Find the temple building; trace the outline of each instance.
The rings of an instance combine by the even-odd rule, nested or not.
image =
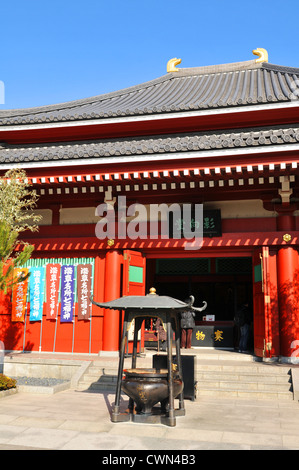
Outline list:
[[[23,168],[39,197],[37,212],[43,216],[38,233],[25,232],[24,238],[36,247],[25,268],[39,274],[31,276],[25,291],[26,301],[21,315],[16,317],[13,296],[5,299],[0,306],[0,339],[8,350],[22,350],[89,353],[119,350],[122,315],[117,311],[104,310],[89,303],[90,294],[100,303],[126,295],[144,295],[153,286],[159,295],[167,295],[183,300],[193,294],[197,308],[207,301],[207,308],[197,315],[192,340],[192,347],[238,348],[235,316],[242,305],[247,303],[251,312],[249,348],[256,356],[290,362],[299,361],[299,258],[298,254],[299,202],[298,166],[299,154],[299,68],[269,64],[265,49],[256,49],[254,59],[242,62],[182,69],[180,58],[168,61],[166,74],[156,79],[119,91],[60,104],[32,108],[0,111],[0,175],[15,166]],[[159,209],[162,204],[164,208],[174,204],[191,208],[190,236],[175,236],[173,228],[183,229],[184,220]],[[40,279],[41,313],[34,315],[31,293],[33,280]],[[200,241],[191,237],[191,226],[196,227],[196,207],[202,207],[203,236]],[[151,325],[144,324],[140,346],[154,338]],[[158,232],[152,237],[152,226],[158,227]]]

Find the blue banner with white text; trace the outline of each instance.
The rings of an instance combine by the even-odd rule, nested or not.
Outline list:
[[[62,266],[61,269],[61,322],[73,322],[74,298],[74,294],[75,272],[75,267],[71,265],[72,266]]]
[[[42,319],[44,298],[44,287],[45,271],[44,267],[35,267],[31,268],[30,267],[29,288],[30,313],[30,321],[41,321]]]

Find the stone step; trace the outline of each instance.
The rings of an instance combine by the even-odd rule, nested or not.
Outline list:
[[[204,374],[216,374],[231,373],[239,376],[244,375],[255,375],[259,377],[285,377],[290,374],[290,367],[281,367],[273,365],[272,366],[262,365],[251,365],[243,364],[229,365],[226,363],[214,363],[216,364],[208,363],[195,363],[195,372],[197,377],[201,377]],[[105,375],[117,375],[118,371],[118,365],[116,364],[113,366],[109,365],[108,367],[102,366],[97,366],[93,365],[89,367],[87,374],[95,377]],[[138,367],[152,367],[152,364],[147,364],[139,365],[138,363]]]
[[[218,397],[239,398],[260,399],[265,400],[269,399],[278,400],[286,400],[293,401],[293,394],[290,392],[263,391],[236,390],[234,389],[221,390],[213,388],[206,388],[197,390],[197,400],[202,396]]]
[[[223,361],[231,363],[236,362],[249,363],[256,362],[255,356],[248,354],[241,354],[236,352],[230,351],[223,351],[225,352],[215,351],[211,352],[202,350],[190,350],[195,352],[186,353],[182,352],[181,353],[182,356],[195,356],[196,360],[205,361]],[[118,355],[113,357],[107,356],[99,357],[93,360],[95,366],[99,366],[116,363],[118,363]],[[158,355],[157,351],[153,351],[150,353],[142,354],[137,357],[137,364],[147,364],[150,366],[152,363],[152,359],[153,355]],[[125,363],[129,367],[132,360],[131,356],[125,358]],[[161,352],[160,355],[165,356],[167,352]],[[176,354],[175,350],[173,350],[174,357]]]
[[[210,384],[197,384],[197,390],[196,395],[198,400],[202,396],[236,397],[245,398],[265,399],[288,400],[293,400],[293,394],[288,390],[267,389],[251,388],[236,387],[236,386],[226,382],[225,386],[215,387],[214,383]],[[116,382],[107,382],[99,381],[91,383],[80,382],[77,388],[78,391],[84,391],[102,393],[106,392],[115,393],[116,389]]]
[[[101,392],[108,391],[115,392],[116,388],[117,381],[117,377],[116,375],[114,376],[108,376],[97,378],[94,380],[87,380],[84,376],[84,379],[79,382],[76,388],[76,390],[81,391],[83,390],[88,391],[96,391]]]
[[[106,375],[117,375],[118,371],[118,368],[116,367],[112,368],[112,367],[103,368],[93,367],[95,366],[90,366],[87,372],[85,373],[91,376],[98,376],[98,377]]]
[[[231,351],[221,352],[196,351],[193,355],[193,353],[187,354],[181,354],[186,356],[191,355],[195,356],[197,360],[204,361],[223,361],[231,363],[234,362],[246,362],[250,363],[256,361],[256,357],[250,354],[243,354],[236,352]]]
[[[282,366],[273,364],[265,364],[257,363],[253,364],[241,363],[229,364],[226,362],[222,362],[211,362],[207,363],[203,362],[196,362],[195,367],[195,371],[202,371],[206,370],[215,372],[218,371],[220,372],[231,371],[238,373],[246,372],[247,373],[254,373],[258,375],[285,375],[290,373],[290,367],[286,366]]]
[[[275,391],[279,392],[281,391],[285,392],[290,391],[291,385],[290,383],[279,383],[259,382],[253,377],[251,381],[241,381],[225,380],[222,378],[218,380],[213,379],[211,380],[199,380],[197,383],[197,389],[206,388],[216,388],[221,390],[224,389],[247,390],[262,390]]]
[[[259,362],[254,356],[232,352],[221,352],[217,351],[207,352],[202,351],[190,355],[196,355],[195,364],[195,376],[198,397],[205,395],[214,396],[246,397],[255,398],[293,400],[292,385],[291,381],[290,368],[286,365]],[[118,369],[118,358],[108,358],[104,357],[94,360],[78,384],[78,390],[86,390],[92,392],[107,392],[114,393],[116,388]],[[152,368],[152,354],[137,358],[137,368]],[[127,357],[124,364],[124,368],[130,368],[132,359]]]
[[[116,389],[116,382],[99,382],[101,381],[89,383],[82,381],[83,382],[79,382],[78,386],[76,388],[77,391],[99,392],[108,392],[115,393]]]
[[[116,383],[117,381],[117,375],[108,374],[97,376],[92,375],[87,373],[81,381],[87,384],[96,383],[96,382],[107,383]]]
[[[224,380],[228,380],[234,382],[243,382],[245,383],[250,382],[278,384],[285,384],[291,382],[291,375],[258,375],[250,373],[236,372],[220,372],[214,373],[210,371],[201,371],[196,373],[196,379],[198,382],[211,380],[215,381]]]
[[[236,384],[241,383],[247,384],[248,383],[254,383],[258,386],[263,386],[260,384],[268,385],[272,388],[273,387],[282,388],[280,387],[285,386],[291,387],[291,376],[258,376],[251,374],[236,374],[232,373],[218,374],[214,374],[210,372],[207,372],[203,374],[195,374],[195,381],[199,383],[205,383],[210,382],[212,383],[227,382]],[[117,374],[91,374],[87,374],[80,380],[86,384],[98,382],[105,383],[117,383]]]

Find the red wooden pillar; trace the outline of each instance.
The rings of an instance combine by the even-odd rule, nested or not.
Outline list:
[[[105,268],[104,291],[104,301],[106,302],[121,297],[121,270],[122,254],[116,250],[110,250],[106,252]],[[106,309],[104,313],[103,330],[103,351],[119,351],[120,327],[120,313],[116,310],[110,310]]]
[[[279,312],[280,334],[280,355],[287,358],[295,357],[299,357],[299,303],[298,299],[299,295],[299,291],[298,270],[299,266],[298,259],[298,251],[290,245],[284,245],[278,251],[277,260],[278,258],[278,274]],[[284,211],[280,213],[277,219],[277,226],[278,230],[283,231],[287,234],[290,231],[295,230],[295,218],[291,212]]]
[[[298,348],[299,342],[299,306],[298,297],[299,293],[298,278],[298,254],[297,250],[290,246],[283,246],[278,251],[278,291],[279,295],[280,327],[280,354],[285,357],[297,356],[294,350]]]
[[[104,310],[100,308],[93,304],[92,309],[92,314],[91,345],[91,353],[97,353],[103,349],[103,328]],[[105,267],[105,254],[102,253],[95,257],[94,274],[94,300],[100,302],[104,302],[104,289]]]
[[[269,247],[264,247],[256,249],[253,256],[253,296],[254,318],[254,350],[256,355],[262,357],[278,357],[280,354],[279,347],[280,343],[278,301],[277,286],[277,258],[276,253],[270,252]]]

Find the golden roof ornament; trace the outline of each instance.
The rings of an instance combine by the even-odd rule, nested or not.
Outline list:
[[[173,72],[177,72],[180,70],[176,68],[176,64],[177,65],[181,63],[181,59],[173,58],[174,59],[170,59],[167,64],[167,73]]]
[[[149,294],[152,295],[156,295],[156,289],[153,287],[152,286],[149,290]]]
[[[257,63],[269,62],[268,61],[268,53],[266,49],[260,48],[258,48],[252,51],[254,55],[256,55],[259,57],[254,61]]]

